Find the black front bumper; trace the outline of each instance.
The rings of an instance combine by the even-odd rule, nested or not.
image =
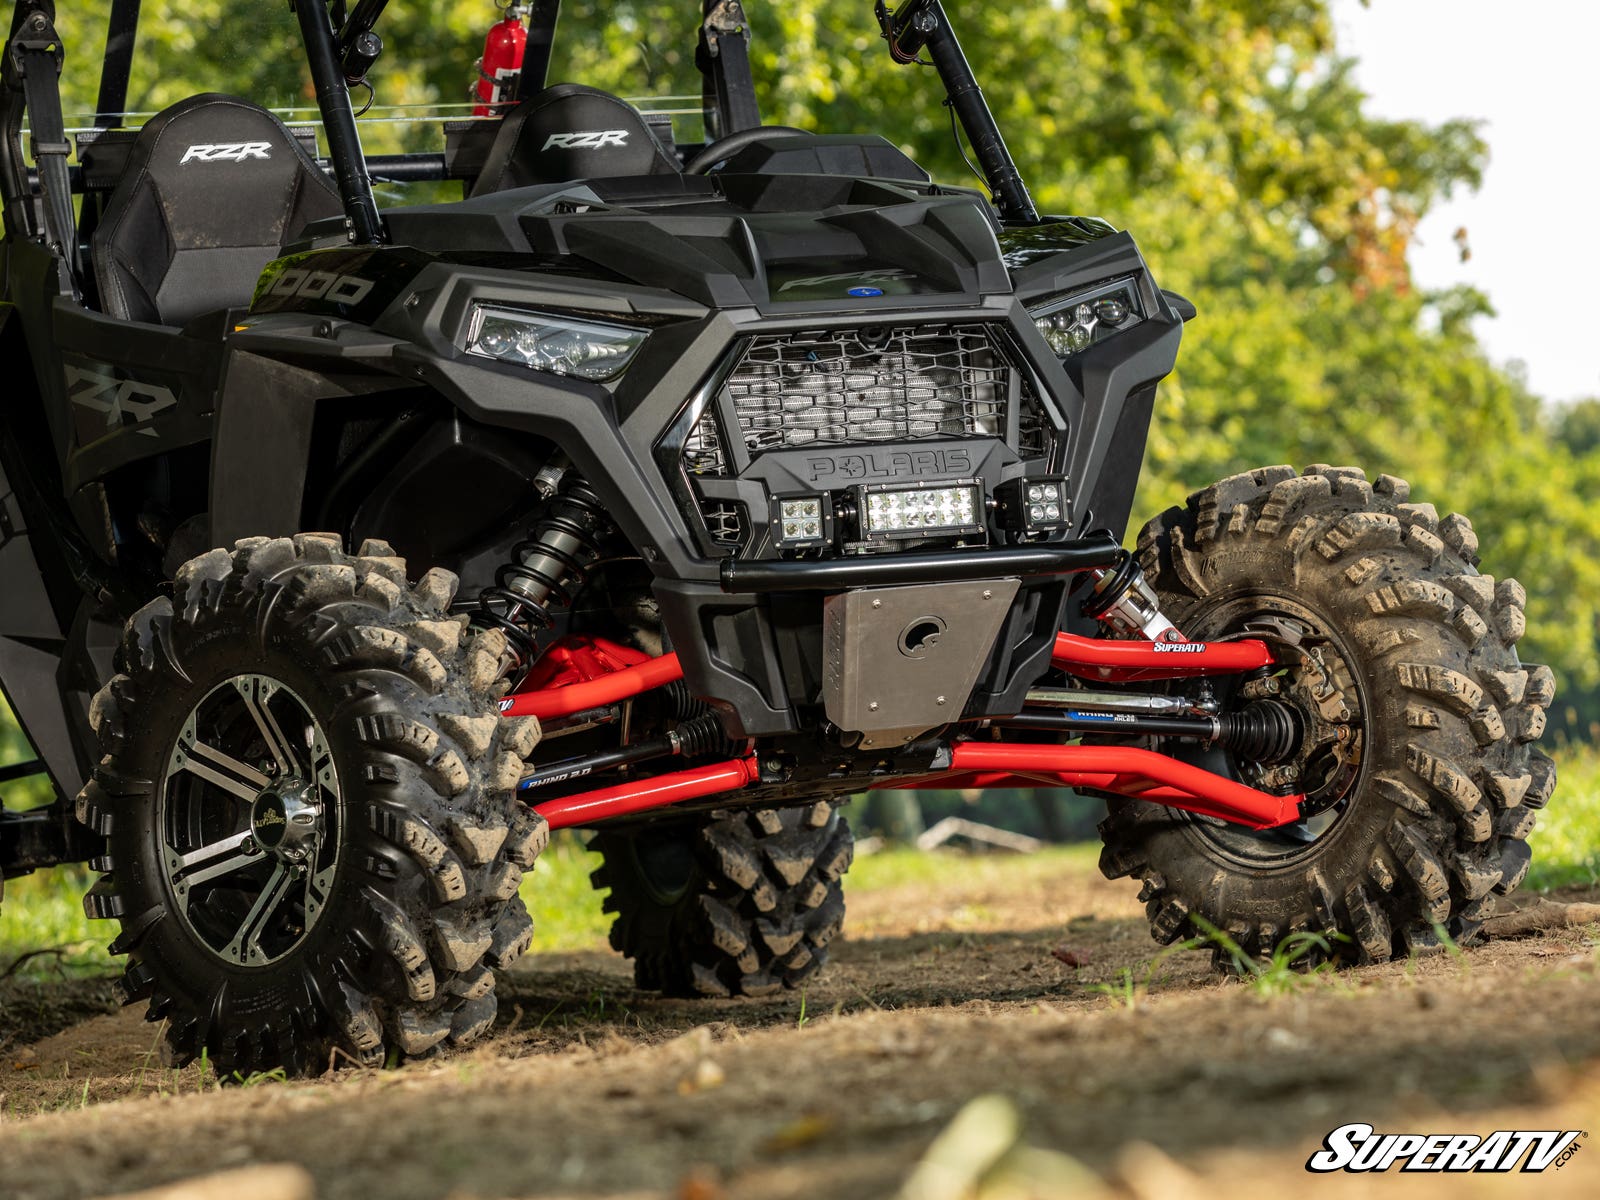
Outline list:
[[[961,718],[1010,715],[1022,709],[1026,692],[1047,671],[1075,574],[1115,566],[1126,553],[1109,534],[1021,547],[803,561],[723,561],[720,585],[658,579],[654,588],[672,650],[678,654],[690,690],[716,706],[731,737],[787,736],[820,726],[824,662],[823,599],[857,587],[886,587],[992,579],[1020,579],[1021,587]]]

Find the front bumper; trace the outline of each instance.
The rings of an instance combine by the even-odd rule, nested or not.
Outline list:
[[[928,670],[940,657],[884,654],[872,682],[886,696],[916,694],[942,680],[955,679],[938,708],[948,723],[1012,714],[1022,709],[1027,690],[1049,667],[1074,574],[1115,565],[1124,552],[1110,536],[1022,547],[808,561],[723,561],[720,585],[658,580],[655,589],[668,637],[692,693],[712,699],[731,737],[780,737],[840,721],[836,700],[863,680],[839,679],[836,672],[870,670],[872,662],[830,646],[829,634],[848,618],[839,602],[864,589],[909,590],[926,595],[930,587],[990,581],[1014,597],[962,677],[959,663],[946,660],[950,675]],[[918,613],[880,629],[857,632],[899,640],[913,634]],[[924,606],[946,626],[964,623],[929,597]],[[954,656],[975,644],[956,637],[948,648]],[[897,728],[885,717],[884,731]],[[844,728],[847,736],[865,731]]]

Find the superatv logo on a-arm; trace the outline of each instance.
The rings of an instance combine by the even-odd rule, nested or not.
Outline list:
[[[198,144],[189,146],[180,161],[180,165],[196,162],[212,163],[217,162],[242,162],[246,160],[270,160],[272,144],[268,142],[242,142],[238,143]]]
[[[1487,1134],[1379,1134],[1370,1124],[1352,1123],[1337,1127],[1324,1138],[1323,1149],[1309,1157],[1305,1170],[1315,1173],[1347,1172],[1352,1173],[1385,1172],[1396,1166],[1406,1172],[1479,1173],[1538,1173],[1563,1167],[1581,1148],[1588,1134],[1580,1130],[1497,1131]]]
[[[612,130],[608,131],[579,131],[551,134],[541,150],[558,149],[597,149],[609,147],[623,148],[627,145],[629,134],[628,130]]]

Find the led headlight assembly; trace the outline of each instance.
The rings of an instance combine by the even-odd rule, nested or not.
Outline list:
[[[568,317],[476,304],[469,326],[465,349],[473,354],[553,374],[594,382],[610,381],[623,373],[649,334],[646,330],[585,321]]]
[[[1134,280],[1120,280],[1049,301],[1030,311],[1040,332],[1057,356],[1064,360],[1095,345],[1118,332],[1136,325],[1143,319]]]

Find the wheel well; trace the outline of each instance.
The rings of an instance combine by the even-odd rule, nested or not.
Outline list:
[[[526,532],[527,516],[541,503],[534,476],[555,456],[556,446],[546,439],[475,422],[433,391],[412,389],[325,400],[318,404],[313,424],[302,516],[302,527],[340,533],[353,546],[370,537],[387,541],[418,570],[438,565],[456,572],[470,583],[484,582]]]

